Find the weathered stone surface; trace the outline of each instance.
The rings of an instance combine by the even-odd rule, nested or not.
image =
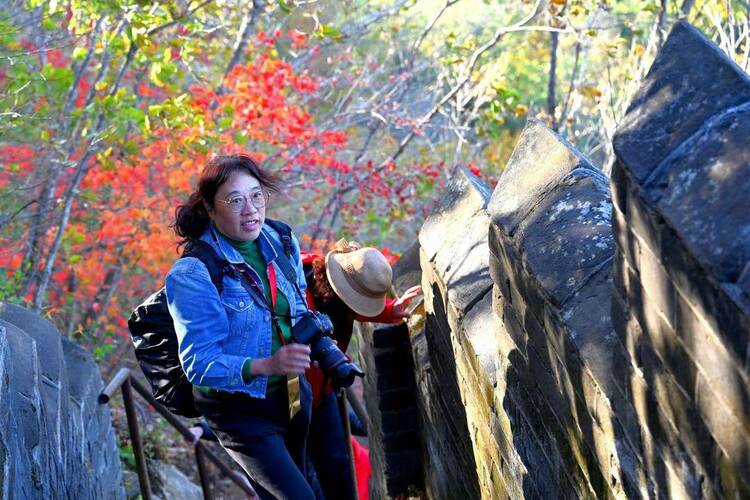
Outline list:
[[[696,29],[685,22],[678,22],[674,26],[628,110],[612,141],[617,155],[638,180],[644,181],[659,164],[681,144],[694,134],[714,116],[728,109],[750,101],[750,78],[714,44],[710,42]]]
[[[33,340],[12,324],[0,320],[0,357],[2,377],[0,381],[0,426],[0,443],[5,452],[1,456],[3,461],[0,465],[3,481],[0,488],[5,496],[13,492],[22,498],[39,498],[45,491],[49,494],[49,489],[44,489],[41,480],[41,469],[29,451],[38,447],[39,441],[38,437],[34,432],[30,432],[36,424],[39,401],[33,397],[33,384],[28,383],[33,377],[34,369],[38,367],[33,348],[31,354],[24,357],[22,348],[33,344]],[[24,377],[18,375],[25,370],[33,375]]]
[[[453,347],[454,340],[450,325],[456,323],[455,312],[443,293],[444,284],[437,276],[426,254],[422,252],[421,260],[426,318],[424,330],[425,345],[420,349],[426,356],[415,356],[415,362],[421,359],[429,365],[416,368],[425,375],[421,380],[419,390],[421,394],[420,413],[421,430],[426,434],[424,439],[423,460],[425,467],[425,481],[428,492],[434,492],[435,498],[479,498],[480,494],[475,460],[457,373],[457,364]]]
[[[192,482],[190,478],[173,465],[158,461],[150,461],[148,465],[151,477],[153,478],[152,485],[152,489],[154,494],[162,498],[172,500],[201,500],[204,498],[202,490],[200,486]]]
[[[492,286],[488,268],[489,253],[487,245],[489,218],[484,212],[479,212],[463,224],[461,231],[463,237],[452,244],[443,246],[436,255],[432,265],[439,274],[447,290],[447,298],[453,308],[461,315],[466,314],[484,295]],[[459,231],[457,227],[452,229]]]
[[[750,220],[747,213],[750,208],[750,150],[747,143],[750,132],[750,101],[743,111],[730,111],[701,128],[699,134],[679,146],[654,172],[646,181],[643,195],[677,233],[688,250],[717,281],[735,283],[750,260]]]
[[[462,324],[462,334],[471,346],[471,352],[467,353],[473,358],[471,362],[475,368],[477,375],[481,377],[493,387],[496,381],[496,365],[495,361],[498,351],[495,334],[496,319],[492,309],[493,294],[489,291],[483,297],[466,316]]]
[[[591,168],[590,162],[574,149],[568,142],[545,126],[542,122],[533,119],[528,121],[493,193],[487,208],[494,222],[499,225],[508,236],[512,236],[520,222],[526,219],[541,198],[573,170],[580,167]]]
[[[421,270],[419,260],[419,255],[420,251],[419,242],[415,240],[413,244],[404,252],[396,263],[392,266],[393,274],[393,286],[399,296],[409,288],[421,284]]]
[[[533,212],[520,225],[514,240],[525,261],[529,272],[533,274],[556,305],[561,305],[594,274],[608,265],[614,250],[610,221],[612,208],[605,180],[598,172],[588,169],[577,169],[567,176],[541,200]]]
[[[424,223],[419,233],[419,241],[421,250],[430,260],[434,259],[439,250],[446,246],[450,246],[456,241],[464,237],[466,222],[479,212],[485,209],[491,193],[485,184],[464,167],[459,167],[454,172],[444,194],[430,216]]]
[[[22,498],[122,498],[124,494],[121,484],[119,456],[107,406],[98,405],[97,397],[103,386],[98,370],[90,355],[59,336],[50,323],[37,315],[15,306],[0,303],[0,395],[0,448],[8,451],[0,454],[0,469],[10,472],[0,476],[0,490]]]
[[[638,196],[626,172],[620,177],[626,185],[615,188],[624,192],[626,214],[619,209],[615,209],[613,219],[615,236],[619,247],[633,269],[640,273],[643,268],[645,284],[656,298],[667,320],[680,333],[684,328],[678,328],[676,322],[681,321],[675,308],[677,297],[681,296],[723,341],[728,346],[740,365],[745,364],[750,336],[750,316],[743,313],[745,297],[727,292],[726,283],[718,283],[681,243],[675,231],[666,225],[657,212],[648,208],[642,198]],[[624,166],[616,164],[612,173],[623,172]]]

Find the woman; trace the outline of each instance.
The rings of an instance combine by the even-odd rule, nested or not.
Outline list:
[[[308,305],[329,316],[334,328],[333,336],[341,350],[345,352],[352,336],[354,319],[362,322],[397,323],[409,316],[408,305],[422,291],[419,286],[412,287],[397,299],[386,299],[386,294],[392,287],[392,269],[385,257],[376,248],[362,248],[355,242],[340,240],[326,256],[304,253],[302,257],[307,285]],[[320,369],[311,367],[306,373],[312,385],[314,403],[310,436],[310,452],[318,479],[327,498],[344,499],[352,496],[348,448],[332,385]],[[364,498],[367,492],[359,491],[360,498]]]
[[[202,413],[226,450],[247,472],[261,498],[312,499],[316,490],[313,469],[308,467],[304,443],[310,416],[311,392],[303,373],[311,366],[309,346],[289,342],[291,329],[297,315],[305,309],[305,284],[297,241],[293,238],[292,264],[297,270],[298,283],[289,283],[276,260],[286,257],[275,249],[280,247],[279,234],[264,223],[270,191],[276,191],[276,179],[261,169],[246,155],[231,155],[213,158],[202,172],[197,189],[177,211],[174,229],[185,243],[197,240],[207,242],[221,259],[225,259],[235,271],[224,274],[221,295],[211,281],[206,266],[197,258],[187,257],[177,260],[166,277],[166,294],[178,339],[181,364],[188,379],[195,387],[196,408]],[[292,419],[286,380],[298,377],[301,410]]]

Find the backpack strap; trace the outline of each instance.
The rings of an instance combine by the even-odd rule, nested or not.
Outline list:
[[[286,279],[291,283],[299,296],[307,307],[308,301],[302,293],[297,282],[297,274],[291,263],[291,258],[293,249],[292,244],[291,228],[287,224],[271,219],[266,219],[264,224],[267,224],[279,234],[283,248],[283,253],[279,253],[278,243],[271,238],[269,240],[276,251],[280,256],[277,262]]]
[[[201,240],[194,240],[188,242],[180,258],[191,257],[197,258],[206,266],[210,276],[211,281],[217,290],[220,295],[223,288],[223,277],[230,272],[230,268],[229,263],[225,260],[220,258],[210,244]]]
[[[286,255],[287,259],[291,258],[292,253],[293,249],[292,245],[291,228],[286,224],[282,222],[275,220],[266,218],[265,222],[279,234],[282,242],[284,253]]]
[[[281,258],[277,260],[282,272],[286,278],[292,285],[296,285],[297,279],[296,272],[291,264],[292,246],[291,228],[284,223],[269,218],[264,221],[279,234],[282,243],[283,249],[281,253]],[[269,240],[276,251],[279,252],[278,244],[271,237]]]
[[[181,258],[192,257],[199,259],[207,268],[212,282],[220,295],[223,290],[223,277],[228,274],[232,274],[236,272],[239,275],[241,284],[251,296],[258,305],[273,312],[266,299],[258,288],[256,281],[249,273],[244,274],[241,266],[234,267],[224,259],[220,258],[210,244],[202,240],[193,240],[187,244]]]

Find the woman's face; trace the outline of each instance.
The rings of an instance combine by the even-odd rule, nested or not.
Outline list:
[[[225,183],[220,186],[215,196],[213,209],[208,208],[209,215],[216,225],[220,232],[232,239],[239,241],[251,241],[258,238],[265,219],[265,206],[256,209],[251,200],[255,200],[258,205],[257,200],[263,199],[263,190],[258,180],[250,174],[243,172],[234,172]]]

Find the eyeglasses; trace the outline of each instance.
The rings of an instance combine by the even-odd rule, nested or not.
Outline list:
[[[240,213],[249,201],[256,209],[260,209],[266,206],[269,198],[269,193],[262,190],[251,192],[249,199],[242,195],[235,195],[226,200],[216,200],[227,204],[230,210],[234,213]]]

